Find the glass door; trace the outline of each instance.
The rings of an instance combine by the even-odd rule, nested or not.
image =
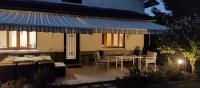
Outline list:
[[[77,57],[76,52],[77,54],[76,49],[77,48],[76,45],[77,45],[76,38],[77,37],[76,34],[66,34],[66,59],[68,60],[72,60],[77,59],[76,55]]]

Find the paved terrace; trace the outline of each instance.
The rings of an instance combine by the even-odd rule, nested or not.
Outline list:
[[[106,69],[106,66],[98,66],[98,67],[95,71],[95,66],[93,65],[85,65],[79,68],[67,68],[66,72],[66,76],[64,77],[58,77],[56,78],[54,83],[52,84],[55,85],[62,85],[60,84],[69,85],[81,84],[88,83],[98,82],[107,81],[111,81],[116,79],[116,77],[122,77],[126,75],[127,72],[128,74],[128,69],[126,68],[125,67],[123,71],[119,69],[121,68],[116,69],[113,65],[110,69]]]

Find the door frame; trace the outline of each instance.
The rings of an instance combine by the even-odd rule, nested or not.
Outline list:
[[[65,57],[64,55],[65,60],[64,60],[66,65],[70,66],[74,66],[72,67],[76,66],[80,66],[80,35],[78,32],[76,35],[76,59],[68,59],[67,61],[66,54],[66,41],[67,33],[64,33],[64,49]]]

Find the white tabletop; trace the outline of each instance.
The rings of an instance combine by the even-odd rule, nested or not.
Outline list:
[[[48,61],[52,61],[50,56],[36,56],[28,57],[30,56],[24,57],[19,57],[13,56],[9,56],[5,58],[5,59],[0,62],[1,65],[1,63],[4,64],[11,64],[21,62],[30,62],[28,61],[32,62],[43,61],[45,60]]]

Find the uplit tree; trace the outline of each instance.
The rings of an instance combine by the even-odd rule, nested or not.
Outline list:
[[[166,9],[172,11],[172,12],[170,15],[162,12],[157,9],[158,8],[153,8],[152,11],[153,12],[155,16],[154,18],[156,19],[157,23],[167,26],[170,28],[169,30],[160,35],[159,34],[157,45],[163,49],[167,49],[168,51],[166,52],[171,52],[172,50],[172,53],[177,52],[181,52],[183,56],[184,56],[189,60],[192,67],[192,71],[194,72],[195,68],[194,63],[199,59],[200,41],[200,4],[200,0],[192,0],[194,1],[186,0],[162,0],[164,4]]]
[[[157,42],[160,48],[166,50],[172,50],[176,52],[180,52],[189,60],[192,67],[192,72],[196,71],[195,70],[195,65],[194,67],[195,62],[199,59],[200,55],[200,37],[199,39],[200,33],[200,29],[199,31],[200,25],[200,17],[196,14],[192,16],[186,16],[180,19],[174,19],[169,22],[166,22],[168,27],[172,28],[171,29],[161,34],[158,38],[158,42]]]

